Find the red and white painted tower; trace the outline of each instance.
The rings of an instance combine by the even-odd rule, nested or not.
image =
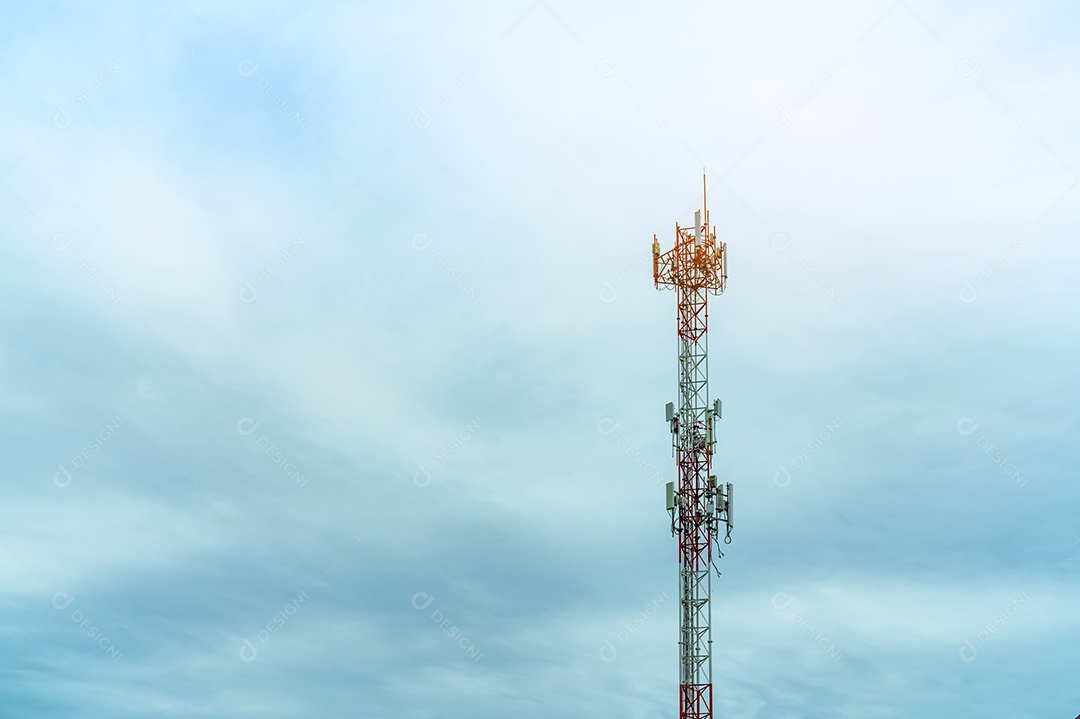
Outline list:
[[[706,197],[703,191],[703,209],[695,212],[695,226],[691,229],[676,226],[674,248],[662,254],[655,234],[653,243],[654,279],[655,287],[676,290],[678,309],[679,402],[667,404],[667,420],[671,429],[679,481],[667,485],[667,507],[672,519],[672,533],[677,535],[680,576],[680,689],[679,693],[680,719],[713,719],[711,612],[711,569],[714,557],[722,556],[718,545],[722,527],[724,542],[729,544],[732,527],[732,484],[719,484],[711,466],[715,445],[715,429],[721,413],[720,401],[708,402],[707,330],[708,326],[707,296],[724,292],[727,276],[726,243],[717,242],[715,228],[710,228]]]

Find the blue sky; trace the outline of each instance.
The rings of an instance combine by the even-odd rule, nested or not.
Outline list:
[[[1080,534],[1076,337],[1080,160],[1079,16],[1068,3],[791,2],[539,4],[213,3],[8,4],[0,28],[0,82],[6,107],[0,144],[0,405],[8,438],[0,508],[0,717],[662,717],[676,714],[675,548],[663,507],[663,483],[675,478],[662,406],[675,397],[675,297],[653,290],[647,260],[653,232],[670,244],[675,223],[692,219],[706,167],[712,217],[729,248],[729,290],[711,303],[711,391],[725,401],[717,473],[736,485],[735,536],[713,589],[717,716],[764,719],[1076,716]]]

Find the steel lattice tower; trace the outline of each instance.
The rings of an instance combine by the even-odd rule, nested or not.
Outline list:
[[[710,719],[714,716],[711,670],[711,571],[714,555],[722,556],[718,546],[721,525],[725,527],[724,541],[729,544],[732,525],[732,484],[719,484],[710,469],[715,446],[714,429],[721,412],[719,399],[710,405],[708,397],[707,331],[708,327],[707,295],[723,293],[727,277],[726,243],[716,241],[715,227],[710,229],[706,198],[703,191],[703,210],[695,212],[694,229],[681,228],[676,222],[675,247],[662,254],[655,234],[653,244],[654,283],[657,288],[675,289],[678,302],[679,405],[667,404],[667,418],[673,437],[673,452],[677,462],[678,482],[667,485],[667,505],[672,521],[672,533],[677,535],[680,576],[680,719]]]

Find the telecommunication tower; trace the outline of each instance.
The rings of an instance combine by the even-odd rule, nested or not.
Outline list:
[[[719,483],[711,468],[717,420],[721,417],[721,401],[708,402],[708,313],[707,296],[724,292],[727,276],[726,243],[717,241],[715,227],[710,228],[705,184],[703,176],[703,209],[695,212],[693,229],[676,226],[674,248],[662,253],[655,233],[652,247],[655,287],[675,290],[677,298],[679,404],[667,403],[665,416],[670,427],[679,481],[666,484],[666,504],[671,518],[673,535],[678,537],[680,617],[680,687],[679,691],[680,719],[713,719],[711,608],[711,569],[714,558],[723,557],[718,545],[723,527],[723,541],[730,544],[732,527],[732,485]]]

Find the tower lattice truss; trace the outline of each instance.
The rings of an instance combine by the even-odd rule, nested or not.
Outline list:
[[[662,253],[656,234],[653,241],[654,283],[658,289],[674,289],[677,297],[679,393],[678,406],[669,402],[666,409],[679,480],[667,485],[667,508],[671,517],[673,535],[678,537],[680,617],[679,642],[680,664],[679,719],[709,719],[713,717],[711,597],[711,569],[714,559],[722,556],[718,546],[720,535],[729,544],[732,527],[732,484],[719,482],[712,472],[716,425],[721,415],[721,401],[708,401],[708,294],[719,295],[724,291],[727,277],[726,243],[716,241],[715,227],[710,229],[707,207],[703,201],[703,210],[696,211],[694,228],[676,227],[674,248]]]

